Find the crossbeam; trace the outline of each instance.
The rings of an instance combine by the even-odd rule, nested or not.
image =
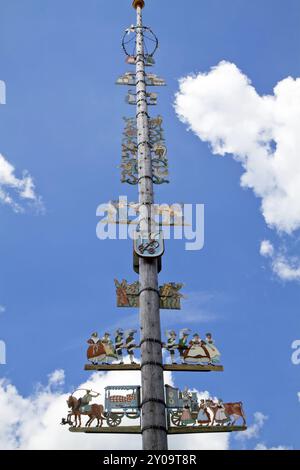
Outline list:
[[[121,426],[119,427],[77,427],[73,427],[69,428],[69,431],[75,433],[82,433],[93,434],[97,433],[116,434],[141,434],[141,430],[140,426]]]
[[[219,365],[206,365],[184,364],[166,364],[162,366],[164,371],[201,372],[223,372],[224,370],[223,366]],[[91,371],[126,371],[141,370],[140,364],[109,364],[111,365],[103,364],[95,365],[89,364],[84,365],[84,370]]]
[[[167,430],[169,435],[184,434],[198,434],[217,433],[221,433],[242,432],[247,430],[247,426],[199,426],[195,427],[187,426],[186,427],[182,426],[183,427],[171,427]],[[140,426],[122,426],[118,427],[73,427],[69,428],[69,431],[75,433],[79,433],[96,434],[100,433],[107,434],[141,434],[141,430]]]
[[[168,430],[168,434],[170,435],[181,434],[196,434],[217,433],[240,432],[245,431],[247,430],[247,426],[217,426],[187,427],[181,426],[183,427],[173,427],[175,428],[170,427]]]

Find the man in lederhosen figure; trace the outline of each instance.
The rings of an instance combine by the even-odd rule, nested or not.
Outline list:
[[[176,332],[173,330],[169,331],[166,331],[167,341],[165,347],[170,354],[172,364],[176,364],[175,353],[175,352],[178,348],[177,339],[176,341],[177,336]]]
[[[127,332],[125,346],[129,355],[130,360],[131,364],[136,364],[134,360],[134,351],[137,347],[134,337],[135,333],[137,333],[137,330],[130,330]]]
[[[178,348],[182,364],[185,364],[185,355],[184,357],[185,352],[188,348],[188,339],[190,331],[189,329],[184,329],[180,331],[180,337],[178,345]]]
[[[115,350],[118,358],[120,362],[120,364],[124,364],[123,358],[123,354],[122,350],[124,346],[124,333],[122,329],[117,329],[115,335]]]

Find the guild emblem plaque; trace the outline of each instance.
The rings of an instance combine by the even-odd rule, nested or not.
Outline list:
[[[154,258],[161,257],[164,252],[164,244],[163,235],[161,231],[157,231],[159,232],[155,232],[148,234],[143,234],[140,232],[135,232],[134,246],[134,250],[136,254],[140,257],[149,258]]]

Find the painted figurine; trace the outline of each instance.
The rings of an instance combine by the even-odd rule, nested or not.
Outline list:
[[[181,417],[181,423],[184,427],[190,424],[194,424],[194,419],[192,418],[191,409],[191,400],[192,396],[188,389],[186,387],[185,389],[182,393],[183,407],[183,411]]]
[[[208,408],[206,402],[206,400],[202,399],[201,398],[200,402],[198,414],[197,419],[197,423],[201,426],[205,424],[208,425],[210,424],[211,420],[210,414],[208,412]]]
[[[93,332],[91,336],[87,342],[89,345],[87,352],[87,356],[88,360],[92,362],[93,365],[96,365],[101,362],[106,358],[106,352],[104,347],[99,337],[97,332]]]
[[[216,409],[217,407],[215,414],[214,419],[217,424],[217,426],[228,424],[230,422],[230,418],[226,412],[226,410],[223,400],[219,399],[216,405]]]
[[[115,340],[115,350],[117,357],[120,362],[120,364],[122,364],[124,363],[123,358],[123,354],[122,350],[124,346],[124,333],[122,329],[118,329],[117,331],[116,329]]]
[[[178,347],[179,352],[181,359],[181,361],[184,365],[185,361],[185,352],[188,348],[188,339],[190,330],[186,329],[184,329],[180,331],[180,337]]]
[[[213,339],[211,333],[207,333],[206,335],[205,344],[206,347],[209,352],[212,364],[219,363],[221,358],[221,354],[219,350],[216,347]]]
[[[97,418],[97,427],[101,427],[105,418],[104,415],[104,408],[102,404],[91,404],[92,400],[100,395],[100,394],[91,390],[87,390],[84,396],[78,399],[74,395],[70,395],[67,401],[67,404],[70,409],[67,419],[62,419],[62,424],[68,424],[76,427],[78,422],[78,426],[81,427],[81,416],[84,415],[90,417],[85,425],[87,427],[91,426],[92,422]],[[74,425],[72,421],[72,416],[76,417]]]
[[[90,412],[91,408],[90,402],[95,398],[99,396],[100,394],[101,393],[93,392],[91,391],[93,390],[86,390],[86,391],[85,395],[78,400],[78,408],[81,413],[86,413]]]
[[[116,354],[115,352],[113,343],[111,339],[110,338],[110,333],[106,332],[105,331],[104,335],[101,340],[106,352],[106,356],[104,364],[108,364],[107,365],[111,363],[113,359],[116,359]]]
[[[175,331],[173,330],[171,331],[166,331],[167,343],[165,346],[167,350],[170,353],[171,361],[172,364],[176,364],[175,356],[175,352],[178,348],[178,345],[176,341],[177,335]]]
[[[129,330],[125,333],[128,333],[124,336],[126,337],[125,343],[125,347],[129,356],[131,364],[136,364],[134,360],[134,351],[137,347],[134,336],[137,332],[137,330]]]
[[[184,359],[186,363],[210,364],[210,355],[208,350],[204,341],[202,341],[199,334],[195,333],[193,336],[193,338],[189,343],[189,347],[185,350],[184,355]]]
[[[93,365],[104,364],[108,364],[112,359],[117,357],[115,353],[112,341],[110,339],[110,334],[105,332],[103,338],[99,338],[98,333],[94,332],[91,336],[87,342],[89,345],[87,352],[87,356],[88,360],[92,362]]]

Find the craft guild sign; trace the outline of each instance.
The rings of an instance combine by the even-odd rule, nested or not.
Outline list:
[[[117,307],[124,307],[139,308],[139,299],[140,285],[139,281],[130,284],[125,280],[120,281],[115,280],[117,303]],[[181,310],[181,300],[184,296],[180,292],[184,284],[178,283],[173,283],[171,282],[159,287],[160,305],[160,309],[172,309]]]

